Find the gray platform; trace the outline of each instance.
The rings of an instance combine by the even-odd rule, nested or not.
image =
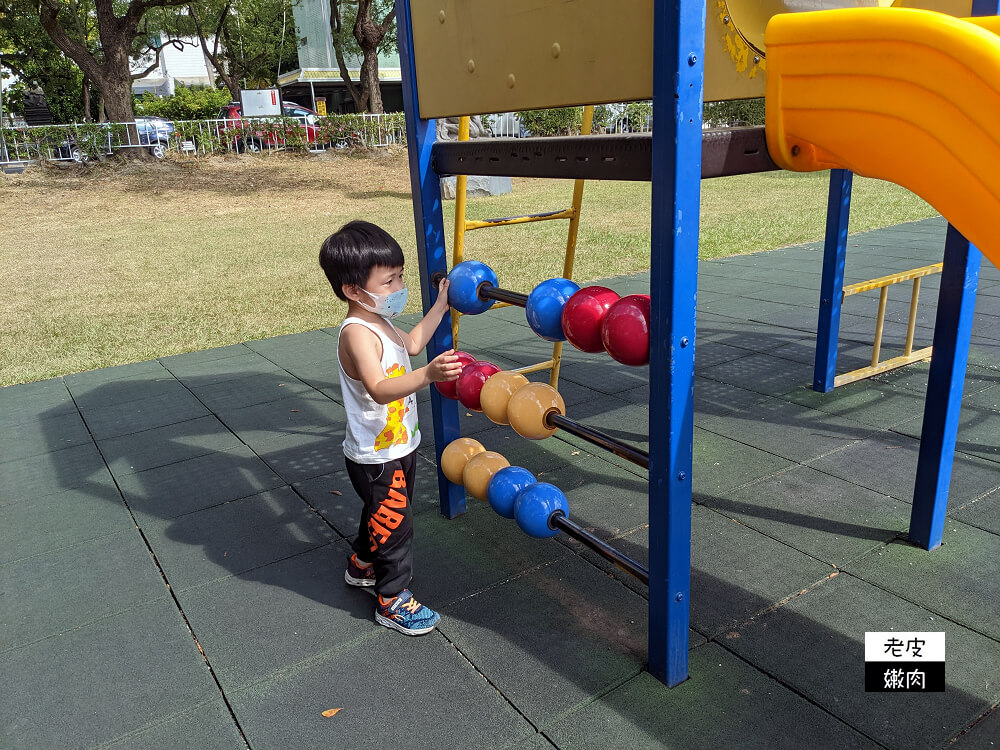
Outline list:
[[[414,593],[444,616],[436,633],[413,640],[375,625],[371,595],[344,586],[342,572],[359,516],[339,447],[344,434],[332,328],[1,389],[0,408],[0,747],[7,748],[508,748],[989,748],[1000,740],[1000,273],[984,265],[943,548],[929,554],[905,544],[928,366],[918,365],[819,395],[810,390],[821,255],[816,244],[701,264],[699,299],[689,681],[669,691],[646,673],[646,589],[567,537],[534,541],[472,498],[467,514],[449,522],[438,514],[432,434],[425,434],[418,468]],[[462,431],[565,489],[573,519],[642,562],[648,554],[646,481],[639,469],[567,435],[533,443],[469,413]],[[649,372],[567,348],[561,386],[570,416],[645,447]],[[891,630],[947,633],[947,689],[944,693],[888,694],[864,692],[864,633]],[[852,237],[847,283],[940,260],[945,223],[930,220]],[[543,359],[549,348],[527,329],[521,310],[510,308],[463,320],[462,347],[507,368]],[[844,309],[841,371],[863,364],[873,335],[873,300],[852,296]],[[883,344],[888,353],[902,346],[909,290],[897,289]],[[930,344],[936,278],[926,278],[916,343]],[[607,280],[619,292],[647,291],[647,275]],[[429,400],[420,397],[422,423],[430,425]]]

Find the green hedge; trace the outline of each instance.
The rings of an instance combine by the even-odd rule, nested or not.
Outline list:
[[[195,86],[191,87],[179,86],[174,95],[166,97],[158,97],[150,93],[145,93],[139,97],[134,98],[134,111],[137,116],[152,116],[172,120],[216,119],[221,108],[231,101],[229,89],[218,89]]]

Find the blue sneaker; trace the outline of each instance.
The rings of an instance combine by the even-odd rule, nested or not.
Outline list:
[[[345,572],[345,580],[348,585],[359,587],[373,587],[376,581],[374,565],[370,565],[366,567],[362,567],[356,564],[356,555],[352,555],[349,559],[347,568]]]
[[[423,635],[433,630],[440,619],[440,615],[434,611],[416,601],[408,589],[405,589],[387,604],[383,604],[382,597],[378,598],[375,614],[375,620],[380,624],[411,636]]]

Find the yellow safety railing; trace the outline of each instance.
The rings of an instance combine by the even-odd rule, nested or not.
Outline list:
[[[567,209],[522,216],[483,220],[466,220],[467,175],[458,175],[456,179],[456,196],[455,219],[452,266],[463,261],[465,233],[473,230],[543,221],[568,219],[569,225],[562,277],[572,279],[585,179],[575,179],[571,207]],[[550,369],[550,385],[555,388],[558,383],[563,342],[554,342],[551,359],[515,369],[516,372],[527,373]],[[583,112],[581,135],[589,135],[592,130],[594,106],[585,106]],[[451,315],[454,346],[458,348],[461,313],[452,308]],[[458,141],[469,140],[469,117],[460,117]],[[492,307],[509,307],[509,303],[499,302]]]
[[[871,364],[837,376],[834,380],[834,388],[904,366],[911,363],[930,359],[933,347],[927,347],[914,351],[913,346],[917,309],[921,280],[925,276],[941,272],[942,263],[935,264],[846,286],[843,290],[843,298],[864,292],[880,289],[880,296]],[[913,280],[906,339],[903,355],[880,362],[881,347],[889,285]]]

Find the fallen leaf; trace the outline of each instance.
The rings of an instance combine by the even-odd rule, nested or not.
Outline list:
[[[300,410],[294,409],[292,409],[291,412],[296,413]]]
[[[343,493],[341,491],[337,490],[331,490],[330,493],[331,494],[338,496],[342,496]]]
[[[329,709],[322,712],[323,717],[329,718],[335,715],[343,709],[341,708],[332,708],[334,709]]]

